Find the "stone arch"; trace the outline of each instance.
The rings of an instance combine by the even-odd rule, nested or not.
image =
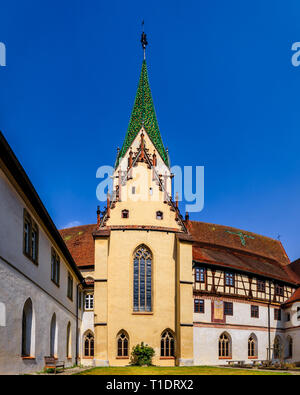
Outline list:
[[[21,353],[23,357],[33,357],[35,354],[35,316],[32,301],[29,297],[25,302],[23,307],[22,318],[22,344]]]
[[[116,340],[117,340],[117,357],[129,357],[129,336],[127,332],[123,329],[118,332]]]
[[[50,356],[57,357],[58,353],[58,331],[57,324],[56,315],[54,312],[51,319],[50,328]]]
[[[160,353],[161,357],[175,357],[175,348],[176,344],[175,339],[175,334],[172,330],[168,328],[163,331],[161,335],[160,342]]]
[[[224,359],[233,357],[232,356],[232,340],[230,334],[227,332],[223,332],[219,337],[218,346],[219,358],[224,358]]]
[[[251,333],[248,339],[248,358],[257,358],[258,354],[258,343],[257,336],[253,333]]]

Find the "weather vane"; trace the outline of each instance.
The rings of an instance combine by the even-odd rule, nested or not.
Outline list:
[[[146,47],[148,44],[147,38],[145,33],[144,32],[144,22],[143,20],[142,25],[143,31],[141,37],[142,49],[143,47],[144,53],[144,61],[146,57]]]

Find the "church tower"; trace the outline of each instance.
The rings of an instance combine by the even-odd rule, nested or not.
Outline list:
[[[132,347],[143,342],[154,348],[155,352],[153,363],[160,366],[193,365],[193,314],[192,275],[192,241],[178,208],[178,203],[172,199],[172,177],[168,153],[164,146],[159,129],[150,88],[145,56],[146,36],[144,32],[141,39],[144,50],[144,58],[134,105],[125,139],[122,148],[118,151],[113,178],[113,192],[107,196],[107,205],[103,215],[98,217],[98,228],[94,234],[95,246],[95,338],[96,342],[95,355],[95,366],[113,366],[129,364]]]

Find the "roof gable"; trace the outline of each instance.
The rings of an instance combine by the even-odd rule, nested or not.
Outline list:
[[[146,62],[144,59],[142,67],[140,78],[133,109],[128,128],[123,145],[118,155],[115,168],[117,167],[121,158],[125,155],[137,135],[141,129],[143,127],[166,165],[169,166],[168,156],[165,150],[161,137],[158,124],[151,92],[148,75]]]

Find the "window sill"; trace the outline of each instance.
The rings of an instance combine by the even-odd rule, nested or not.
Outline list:
[[[51,280],[53,284],[55,284],[59,289],[60,285],[60,284],[55,282],[52,278]]]
[[[151,312],[132,312],[133,315],[152,315],[155,313]]]
[[[38,260],[37,261],[33,260],[31,256],[24,252],[23,251],[23,255],[29,260],[30,260],[30,262],[37,266],[39,265]]]
[[[94,356],[89,356],[91,357],[87,356],[83,356],[82,359],[94,359]]]
[[[22,356],[22,359],[25,360],[34,360],[37,358],[30,356]]]
[[[120,356],[117,356],[116,359],[129,359],[129,357],[127,356],[122,356],[124,357]]]
[[[169,356],[171,357],[160,357],[160,360],[175,360],[175,357]]]
[[[248,359],[258,359],[258,356],[248,356]]]
[[[223,360],[227,360],[228,359],[229,360],[233,358],[231,357],[220,357],[219,355],[218,359]]]

